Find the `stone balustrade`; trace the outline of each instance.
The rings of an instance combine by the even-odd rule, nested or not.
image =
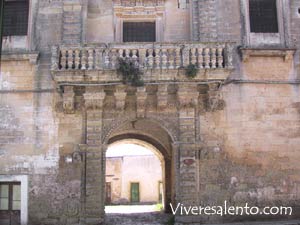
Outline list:
[[[59,71],[86,70],[115,70],[118,66],[118,62],[119,58],[132,60],[135,64],[141,68],[154,70],[157,69],[177,69],[184,68],[191,64],[195,65],[200,69],[228,69],[232,68],[232,44],[224,43],[184,43],[180,42],[178,43],[125,43],[96,46],[73,47],[67,46],[54,47],[52,50],[52,71]]]

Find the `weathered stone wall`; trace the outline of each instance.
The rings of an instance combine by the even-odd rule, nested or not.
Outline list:
[[[29,224],[79,224],[79,217],[84,218],[84,206],[88,203],[89,217],[95,216],[97,222],[104,211],[100,204],[103,199],[103,159],[106,147],[100,137],[108,138],[111,130],[126,120],[126,124],[115,130],[115,136],[123,135],[134,130],[139,134],[150,133],[165,151],[164,156],[168,158],[170,172],[166,178],[172,188],[169,192],[167,198],[173,198],[176,191],[176,199],[188,204],[216,204],[227,200],[234,204],[241,204],[247,202],[261,206],[281,204],[294,207],[295,217],[299,218],[300,181],[299,176],[300,110],[299,91],[299,51],[286,57],[283,51],[246,58],[236,50],[234,56],[234,64],[235,68],[230,77],[236,79],[222,85],[217,92],[210,89],[209,85],[195,85],[190,81],[191,86],[180,83],[175,85],[159,85],[136,89],[121,87],[106,88],[105,94],[90,93],[88,88],[74,87],[74,100],[72,94],[65,97],[71,99],[70,110],[65,110],[63,93],[68,93],[68,88],[58,87],[53,81],[50,69],[51,63],[50,47],[54,45],[65,44],[77,45],[85,42],[113,42],[115,37],[112,1],[90,1],[86,4],[79,1],[32,1],[30,41],[25,45],[14,49],[12,44],[6,50],[20,52],[12,56],[3,55],[1,67],[0,86],[0,171],[1,175],[22,174],[29,176]],[[167,0],[165,4],[165,12],[162,24],[164,41],[194,40],[203,41],[234,41],[236,48],[243,43],[244,36],[243,21],[239,0],[190,1],[191,9],[179,9],[176,0]],[[290,0],[287,5],[288,11],[285,35],[290,46],[298,49],[300,41],[299,0]],[[86,156],[90,163],[87,167],[86,184],[82,179],[84,155],[78,144],[88,144],[88,152]],[[172,139],[157,126],[146,120],[135,123],[136,113],[141,118],[153,118],[170,133]],[[93,106],[104,100],[105,95],[104,112]],[[199,97],[198,105],[184,103]],[[203,218],[210,222],[223,220],[219,218]],[[213,96],[221,97],[222,101],[214,102]],[[193,219],[182,219],[191,225]],[[82,193],[87,196],[84,203]],[[22,45],[28,39],[21,39]],[[233,218],[225,218],[228,222]],[[88,93],[84,98],[84,92]]]

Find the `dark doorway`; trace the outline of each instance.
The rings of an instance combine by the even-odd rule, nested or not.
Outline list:
[[[155,22],[124,22],[123,25],[123,42],[155,42],[156,40],[156,29]]]
[[[17,182],[7,182],[3,183],[0,183],[0,224],[3,225],[20,225],[20,219],[21,199],[21,184]]]
[[[130,191],[131,195],[130,193],[131,197],[131,203],[138,203],[139,201],[140,190],[139,189],[139,183],[131,183]]]

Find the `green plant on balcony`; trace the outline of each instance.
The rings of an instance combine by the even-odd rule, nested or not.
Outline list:
[[[196,65],[194,64],[189,64],[185,69],[185,75],[189,78],[195,78],[198,72],[198,69]]]
[[[122,76],[122,80],[124,84],[127,84],[128,83],[136,87],[145,85],[141,77],[143,73],[142,72],[138,65],[137,66],[136,62],[129,58],[124,58],[126,59],[120,58],[118,58],[118,62],[117,73]]]

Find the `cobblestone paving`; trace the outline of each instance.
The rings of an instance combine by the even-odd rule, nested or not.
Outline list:
[[[165,214],[161,212],[152,212],[150,213],[145,213],[125,214],[106,214],[106,220],[105,225],[163,225],[168,224],[168,222],[172,216],[172,215]]]

